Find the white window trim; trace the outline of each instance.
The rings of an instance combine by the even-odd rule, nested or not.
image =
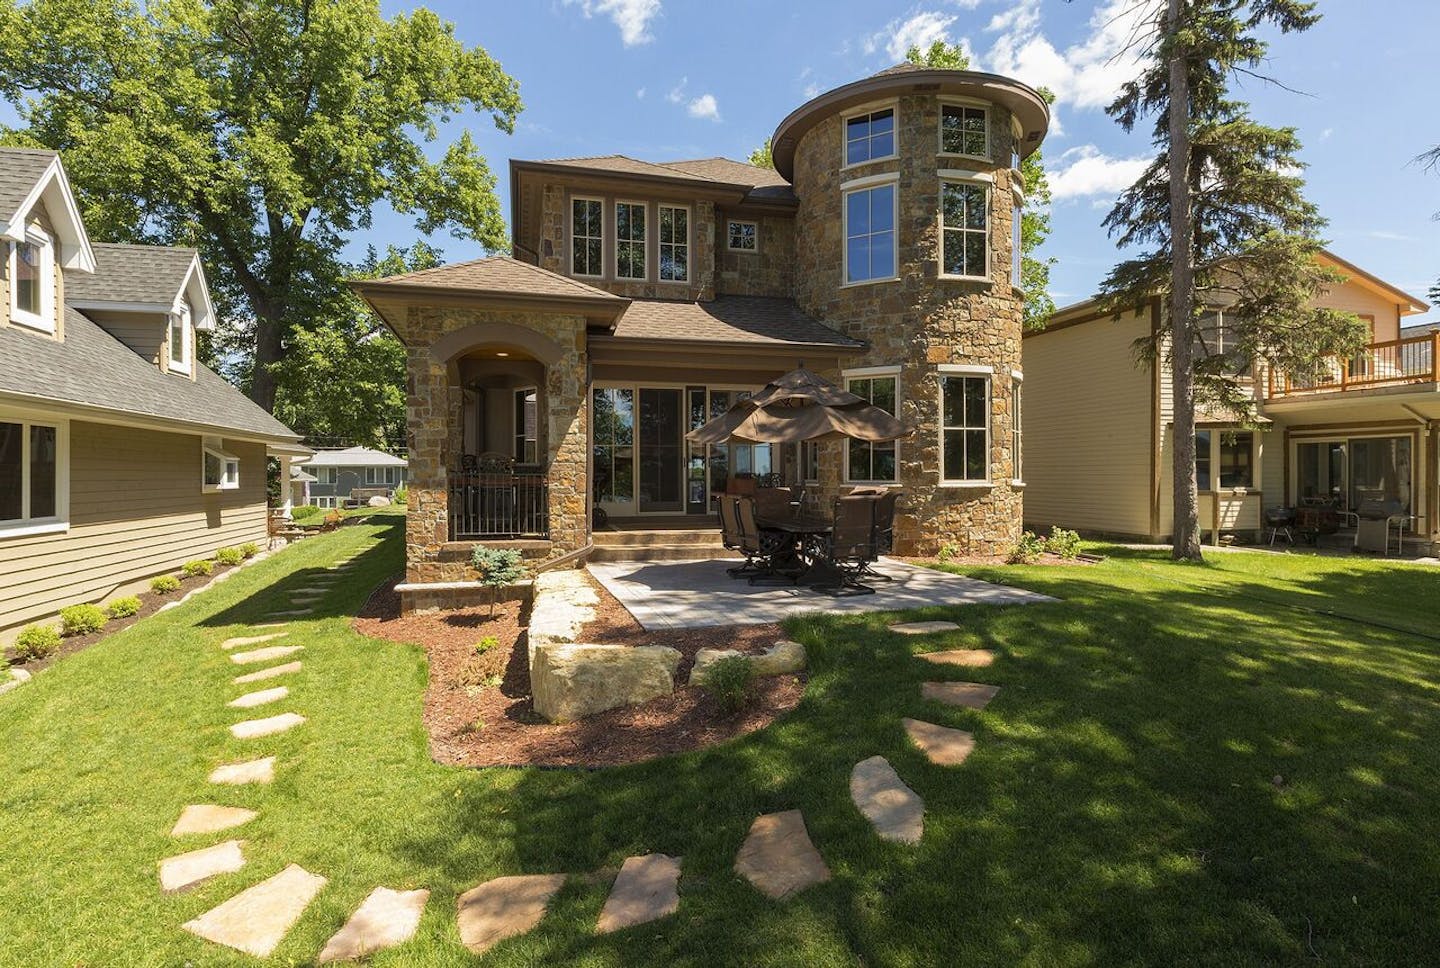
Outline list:
[[[942,157],[951,158],[966,158],[989,162],[993,160],[993,140],[991,136],[991,125],[994,115],[994,106],[984,100],[954,97],[939,97],[940,110],[937,119],[937,154]],[[978,155],[965,152],[946,151],[944,147],[944,135],[943,110],[944,106],[964,107],[984,109],[986,118],[985,129],[985,152]]]
[[[693,223],[693,215],[689,205],[663,203],[657,203],[655,226],[656,250],[656,276],[657,282],[672,284],[688,284],[690,280],[691,252],[691,227]],[[660,257],[661,247],[665,245],[684,246],[686,258],[685,276],[678,278],[665,279],[661,277],[662,261]],[[665,243],[661,235],[661,212],[666,209],[685,212],[685,234],[684,241]]]
[[[727,251],[745,254],[759,254],[761,245],[758,220],[726,219],[726,227]],[[754,229],[753,237],[755,242],[754,248],[750,249],[735,246],[730,244],[732,237],[730,231],[730,225],[751,225]]]
[[[17,304],[18,288],[15,284],[17,269],[19,243],[12,242],[9,247],[7,272],[9,283],[9,302],[10,318],[13,323],[50,334],[56,333],[56,319],[55,296],[56,272],[55,243],[49,234],[37,228],[28,228],[26,232],[25,243],[38,246],[40,253],[39,279],[40,293],[40,314],[21,309]]]
[[[645,282],[650,280],[652,234],[649,203],[634,199],[617,198],[612,207],[612,216],[609,228],[614,241],[612,248],[612,263],[613,279],[619,282]],[[640,208],[644,213],[646,238],[641,243],[645,270],[643,276],[621,276],[619,269],[619,254],[622,243],[631,244],[631,240],[621,240],[618,234],[618,213],[621,204]]]
[[[191,376],[193,369],[193,349],[194,337],[193,316],[189,305],[182,302],[178,312],[171,314],[170,330],[167,334],[167,342],[171,344],[168,351],[167,371]],[[174,333],[173,324],[176,318],[180,321],[182,329],[181,336],[181,359],[175,359],[174,350]]]
[[[994,488],[991,454],[993,443],[993,367],[987,366],[956,364],[939,365],[936,372],[941,376],[979,377],[985,379],[985,461],[986,475],[984,479],[950,479],[945,477],[945,438],[948,428],[944,422],[944,379],[937,379],[937,423],[939,430],[939,463],[938,470],[939,486],[949,488]]]
[[[947,169],[939,171],[941,203],[938,207],[936,224],[940,245],[939,259],[937,265],[937,277],[943,280],[991,283],[993,274],[993,248],[990,241],[993,188],[993,177],[986,173],[971,172]],[[983,233],[985,244],[985,275],[953,274],[944,271],[945,260],[944,255],[945,233],[943,192],[946,184],[968,184],[982,184],[985,188],[985,227]],[[961,230],[963,234],[974,230]]]
[[[900,281],[899,240],[899,228],[900,188],[898,182],[898,173],[890,173],[841,183],[842,205],[842,272],[840,289]],[[892,230],[894,237],[895,272],[892,276],[849,281],[848,264],[848,195],[860,191],[867,191],[886,185],[893,185],[892,202]]]
[[[856,106],[842,114],[840,132],[841,150],[840,171],[898,159],[899,155],[900,115],[898,99],[873,102]],[[866,115],[870,115],[887,109],[892,111],[894,125],[892,142],[894,149],[890,155],[870,158],[864,161],[852,163],[848,162],[848,124],[851,119]]]
[[[841,386],[848,392],[851,379],[873,379],[877,377],[893,377],[895,381],[895,398],[897,410],[901,405],[901,367],[898,363],[842,370]],[[863,480],[852,477],[849,461],[850,448],[847,440],[843,449],[843,476],[845,485],[854,485],[896,487],[900,486],[899,477],[901,441],[894,441],[896,468],[896,480]]]
[[[214,438],[202,438],[201,473],[202,493],[217,493],[239,489],[239,458],[235,455],[225,451],[218,440]],[[207,455],[216,457],[222,461],[222,478],[219,484],[211,484],[206,481],[205,462]],[[233,476],[231,470],[233,464]]]
[[[580,195],[572,195],[569,200],[566,236],[569,244],[568,258],[571,275],[580,278],[603,279],[606,262],[606,210],[605,199],[596,196]],[[600,228],[601,254],[599,272],[594,274],[578,272],[575,263],[574,207],[576,202],[597,202],[600,207]],[[590,236],[582,236],[579,238],[590,238]]]
[[[0,410],[0,422],[17,423],[22,426],[21,469],[22,494],[21,519],[0,523],[0,539],[33,535],[68,532],[70,505],[70,473],[69,420],[48,416],[42,413],[13,410]],[[36,425],[56,428],[56,514],[37,519],[28,517],[31,502],[30,459],[30,427]]]
[[[1011,460],[1012,476],[1010,482],[1013,487],[1024,487],[1023,466],[1024,431],[1023,422],[1023,394],[1019,392],[1023,390],[1023,374],[1016,370],[1011,370],[1012,396],[1010,411],[1012,423],[1012,451]],[[1021,474],[1013,474],[1017,464],[1017,455]]]

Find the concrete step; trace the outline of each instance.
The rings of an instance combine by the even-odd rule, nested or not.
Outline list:
[[[592,537],[596,547],[647,547],[668,546],[723,547],[719,529],[697,529],[691,530],[666,529],[656,530],[595,531]]]
[[[627,545],[603,546],[597,543],[590,556],[591,562],[664,561],[723,559],[733,558],[738,561],[738,557],[717,542],[714,546],[702,545]]]

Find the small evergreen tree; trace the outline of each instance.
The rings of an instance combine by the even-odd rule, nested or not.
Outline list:
[[[1436,145],[1420,155],[1416,160],[1422,163],[1427,170],[1433,173],[1440,169],[1440,145]],[[1429,291],[1429,297],[1433,300],[1440,301],[1440,278]],[[1434,214],[1435,220],[1440,220],[1440,211]]]

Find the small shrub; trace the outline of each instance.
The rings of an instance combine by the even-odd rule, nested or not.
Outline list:
[[[133,616],[139,612],[142,604],[139,598],[134,596],[130,596],[115,600],[107,606],[106,610],[111,620]]]
[[[215,562],[223,566],[231,566],[238,565],[245,557],[241,549],[234,547],[227,547],[217,550],[215,557]]]
[[[180,581],[175,575],[166,575],[158,576],[151,580],[150,586],[153,593],[163,595],[168,594],[176,590],[180,587]]]
[[[738,655],[719,660],[705,669],[701,685],[712,697],[723,714],[729,715],[737,713],[748,705],[753,697],[754,668],[749,660]]]
[[[32,625],[22,630],[15,641],[13,648],[15,654],[21,661],[29,661],[45,657],[61,645],[61,635],[53,626],[43,625]]]
[[[324,527],[331,529],[339,527],[345,517],[341,511],[335,510],[324,515],[323,522]]]
[[[408,488],[401,486],[396,488],[393,493],[392,500],[393,504],[398,505],[403,505],[407,504],[408,496]]]
[[[481,546],[473,549],[471,557],[471,564],[478,574],[478,579],[482,585],[490,589],[490,615],[493,616],[499,589],[517,582],[524,578],[526,574],[520,550],[493,548]]]
[[[954,543],[948,542],[941,546],[937,555],[937,559],[942,562],[947,562],[959,556],[960,552],[959,546]]]
[[[476,654],[483,654],[498,647],[500,643],[496,636],[491,635],[483,637],[475,646],[474,650]]]
[[[213,570],[213,563],[208,560],[201,560],[197,559],[184,563],[182,567],[183,574],[187,577],[194,577],[207,576],[211,574]]]
[[[322,509],[315,505],[301,505],[292,507],[291,512],[292,521],[316,516],[320,515]]]
[[[61,609],[60,614],[63,634],[67,636],[88,634],[101,630],[107,621],[107,615],[100,607],[92,604],[78,604]]]
[[[1034,533],[1027,530],[1023,534],[1007,559],[1010,564],[1032,564],[1038,561],[1045,550],[1045,541]]]
[[[243,558],[248,559],[254,558],[261,551],[260,544],[253,542],[248,542],[238,547],[241,553]]]
[[[1074,560],[1080,552],[1081,546],[1081,539],[1076,531],[1063,529],[1057,526],[1052,526],[1051,532],[1045,542],[1046,550],[1066,560]]]

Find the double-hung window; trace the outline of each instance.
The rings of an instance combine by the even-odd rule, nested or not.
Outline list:
[[[1200,430],[1195,433],[1195,452],[1197,491],[1209,491],[1211,487],[1211,433],[1207,430]]]
[[[622,279],[647,279],[646,262],[646,207],[643,203],[617,202],[615,206],[616,220],[616,277]]]
[[[941,110],[940,148],[942,153],[984,158],[989,157],[988,126],[988,117],[986,108],[977,105],[943,104]]]
[[[1248,488],[1253,486],[1253,434],[1248,432],[1222,432],[1219,441],[1219,487],[1224,488]]]
[[[202,447],[202,492],[209,493],[237,489],[239,485],[239,458],[223,449],[219,441],[212,438],[205,438]]]
[[[892,279],[897,276],[896,222],[897,186],[892,182],[845,192],[845,283],[853,283]]]
[[[988,231],[989,185],[983,182],[959,181],[946,181],[941,183],[942,276],[988,279]]]
[[[600,199],[574,198],[572,202],[572,274],[579,276],[596,277],[603,276],[603,203]]]
[[[852,439],[848,441],[846,470],[847,480],[854,483],[893,483],[897,481],[897,446],[896,442],[873,443]],[[898,373],[893,373],[848,377],[845,382],[847,390],[892,415],[897,412],[898,394]]]
[[[191,310],[187,302],[182,302],[179,311],[170,315],[169,334],[169,370],[187,374],[191,372],[192,346]]]
[[[1023,408],[1022,404],[1023,392],[1023,381],[1019,375],[1012,375],[1012,398],[1011,402],[1012,422],[1012,480],[1017,483],[1023,482]]]
[[[1024,198],[1018,190],[1013,192],[1013,203],[1011,217],[1011,285],[1018,295],[1023,296],[1024,277],[1023,272],[1023,232]]]
[[[848,117],[845,123],[845,165],[855,165],[896,156],[895,111],[892,107]]]
[[[689,209],[682,207],[662,205],[658,207],[659,251],[659,277],[661,281],[688,281],[688,256],[689,252],[688,221]]]
[[[67,456],[66,424],[54,422],[39,422],[0,416],[0,537],[12,534],[64,530],[68,515]]]
[[[538,460],[538,390],[533,387],[514,390],[513,405],[514,434],[513,441],[513,456],[518,464],[535,464]]]
[[[730,251],[753,252],[758,251],[758,225],[755,221],[729,220],[727,224],[727,247]]]
[[[55,332],[55,304],[54,247],[49,235],[37,229],[30,229],[24,241],[12,243],[9,254],[10,302],[10,317],[13,322],[49,333]]]
[[[941,413],[941,455],[942,481],[949,483],[981,483],[989,481],[989,401],[990,377],[983,374],[952,374],[942,373],[940,377]]]

